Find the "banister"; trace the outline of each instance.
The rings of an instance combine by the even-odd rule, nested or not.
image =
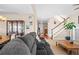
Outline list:
[[[66,18],[66,19],[62,17],[64,20],[65,21],[63,21],[57,25],[51,30],[53,30],[59,26],[70,18],[71,17]]]
[[[63,27],[56,32],[55,33],[57,33],[65,27]],[[54,35],[55,35],[56,34],[54,34]]]
[[[59,26],[63,23],[65,22],[65,20],[63,21],[56,26],[51,30],[53,30]]]
[[[63,21],[57,25],[52,29],[51,28],[52,33],[54,32],[52,31],[61,25],[62,24],[66,22],[64,21],[67,21],[70,17],[66,18],[67,19],[63,18],[65,20]],[[57,33],[65,27],[63,27],[56,32],[55,33]],[[52,35],[53,38],[53,34]],[[56,34],[54,34],[54,35],[55,35]]]

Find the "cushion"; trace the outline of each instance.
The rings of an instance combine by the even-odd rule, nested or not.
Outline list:
[[[37,40],[40,42],[41,42],[40,37],[39,39],[38,34],[37,36],[35,32],[30,32],[30,36],[31,35]]]
[[[41,41],[40,39],[37,34],[36,38],[40,43]]]
[[[36,45],[35,47],[33,46],[37,43],[34,42],[36,42],[34,37],[32,35],[28,34],[26,35],[21,38],[29,48],[31,53],[32,53],[32,50],[35,49],[36,51]]]
[[[36,42],[35,42],[32,47],[31,51],[32,55],[36,55],[36,49],[37,47]]]
[[[31,54],[29,48],[28,47],[21,39],[17,38],[12,40],[4,46],[0,51],[0,55],[30,55]]]
[[[33,36],[35,38],[36,38],[36,34],[37,33],[33,32],[28,33]]]

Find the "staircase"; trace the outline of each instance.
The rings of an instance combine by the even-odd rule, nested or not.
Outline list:
[[[66,29],[65,31],[64,24],[65,22],[69,20],[68,19],[71,17],[67,17],[66,19],[62,17],[64,20],[58,24],[52,29],[51,30],[52,34],[52,38],[55,39],[62,39],[60,38],[65,39],[63,38],[69,34],[67,31]]]

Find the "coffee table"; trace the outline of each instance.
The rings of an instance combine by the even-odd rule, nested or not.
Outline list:
[[[79,50],[79,45],[73,44],[75,43],[71,44],[68,40],[60,40],[56,42],[56,46],[60,45],[62,47],[66,49],[68,54],[69,54],[71,50],[71,54],[73,54],[73,50],[74,52],[75,50],[77,55]]]

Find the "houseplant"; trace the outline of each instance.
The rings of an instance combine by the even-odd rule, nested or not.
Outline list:
[[[66,22],[64,25],[65,29],[69,30],[69,32],[70,36],[67,36],[65,37],[66,39],[71,41],[72,44],[73,42],[71,38],[71,33],[74,27],[75,29],[76,27],[76,26],[74,22]]]

